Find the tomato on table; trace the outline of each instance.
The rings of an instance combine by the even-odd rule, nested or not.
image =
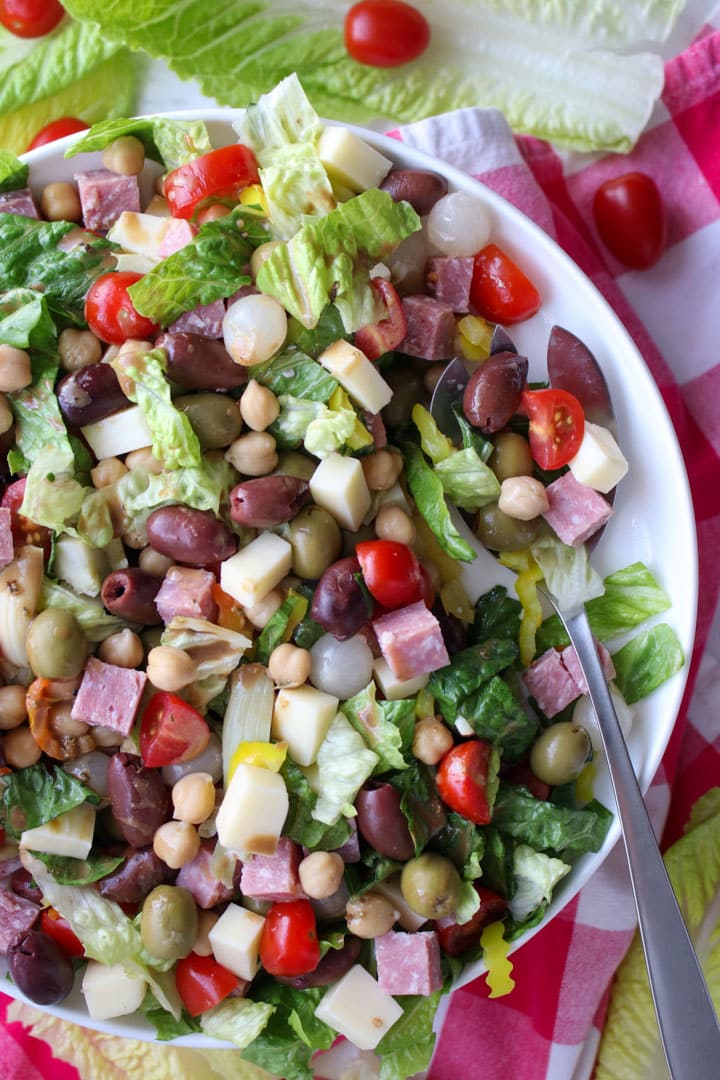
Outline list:
[[[435,928],[441,950],[448,956],[458,957],[478,944],[484,927],[503,917],[507,908],[507,901],[492,890],[473,882],[473,886],[480,899],[480,906],[468,922],[459,924],[448,918],[436,921]]]
[[[437,788],[440,796],[445,804],[468,820],[478,825],[490,824],[491,818],[491,794],[489,789],[495,780],[491,776],[492,746],[484,740],[472,739],[451,748],[440,761],[436,777]]]
[[[354,333],[354,344],[371,360],[375,360],[385,353],[397,348],[407,335],[407,322],[400,297],[392,283],[381,277],[373,277],[370,283],[373,288],[381,297],[387,310],[387,315],[376,323],[363,326]]]
[[[249,148],[241,144],[236,144],[214,150],[180,166],[167,175],[164,182],[164,193],[174,217],[189,219],[206,199],[236,198],[243,189],[260,181],[255,156]]]
[[[175,969],[175,983],[185,1008],[190,1015],[194,1017],[202,1014],[223,1000],[240,985],[240,980],[235,974],[218,963],[212,955],[204,956],[192,952],[187,956],[178,960]]]
[[[511,324],[525,320],[536,313],[541,303],[539,292],[533,283],[505,252],[495,244],[490,243],[475,255],[470,294],[471,304],[475,313],[494,323]]]
[[[89,125],[83,120],[72,117],[64,117],[51,122],[38,131],[27,147],[28,151],[34,150],[42,146],[71,134],[90,129]]]
[[[606,181],[598,187],[593,200],[593,213],[595,224],[601,239],[612,255],[626,266],[633,269],[647,269],[656,263],[664,250],[666,239],[666,215],[661,195],[653,179],[645,173],[634,171]]]
[[[430,25],[420,11],[401,0],[361,0],[350,8],[344,21],[344,37],[346,49],[352,58],[365,65],[379,67],[396,67],[419,57],[427,49],[431,34]]]
[[[367,589],[375,600],[384,608],[390,610],[409,605],[422,600],[431,608],[434,598],[434,592],[429,577],[411,548],[400,542],[388,540],[361,541],[356,546],[356,553]]]
[[[149,767],[160,767],[190,760],[203,751],[209,743],[210,730],[204,718],[199,712],[177,695],[166,691],[159,691],[151,696],[142,714],[140,729],[140,751],[144,764]]]
[[[104,274],[95,280],[88,291],[85,302],[85,317],[91,331],[102,340],[111,344],[121,344],[129,338],[141,339],[154,337],[159,331],[159,326],[137,312],[127,290],[144,276],[134,271],[117,271]]]
[[[33,545],[43,549],[46,562],[50,557],[52,542],[52,531],[46,527],[35,523],[31,519],[20,513],[20,508],[23,502],[27,481],[27,477],[22,477],[9,485],[4,492],[0,501],[1,506],[10,510],[12,535],[15,550],[26,545]]]
[[[260,958],[262,966],[269,974],[285,977],[296,977],[314,971],[320,960],[320,948],[317,936],[316,919],[312,906],[307,898],[285,902],[275,902],[267,913],[260,942]]]
[[[65,13],[62,4],[57,0],[0,0],[0,22],[8,30],[16,36],[23,38],[34,38],[46,35],[58,25]]]
[[[67,956],[71,958],[77,958],[84,957],[85,953],[84,946],[72,929],[68,921],[53,908],[49,907],[42,910],[40,917],[40,930],[53,939]]]
[[[529,441],[533,460],[543,469],[557,469],[567,464],[579,450],[584,435],[584,411],[578,399],[566,390],[558,389],[529,390],[522,393],[521,403],[529,418]]]

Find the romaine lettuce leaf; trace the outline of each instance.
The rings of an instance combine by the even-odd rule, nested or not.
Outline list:
[[[504,764],[518,761],[529,749],[538,733],[539,727],[538,721],[515,695],[506,681],[500,675],[496,675],[460,702],[459,712],[470,725],[477,736],[495,744],[500,751]]]
[[[466,448],[462,450],[454,450],[452,454],[435,464],[435,473],[440,477],[445,494],[455,506],[472,513],[498,498],[500,491],[500,484],[494,472],[481,459],[474,448]]]
[[[303,439],[305,449],[319,459],[327,457],[330,453],[339,451],[349,443],[355,432],[357,419],[357,415],[353,409],[342,408],[336,409],[325,408],[322,414],[311,420],[306,429]]]
[[[433,1030],[433,1021],[443,993],[444,989],[427,996],[399,996],[395,999],[403,1009],[403,1015],[390,1029],[381,1040],[376,1051],[381,1060],[380,1080],[403,1080],[427,1069],[435,1046],[435,1034]]]
[[[113,872],[124,860],[124,856],[114,856],[100,852],[91,852],[85,860],[81,859],[54,855],[37,852],[32,854],[44,864],[58,884],[84,886],[100,880]]]
[[[100,643],[108,636],[130,626],[125,620],[108,612],[103,606],[99,598],[91,598],[79,595],[70,588],[45,576],[37,609],[42,610],[47,607],[61,608],[72,613],[79,623],[89,643]]]
[[[234,1043],[240,1050],[244,1049],[260,1035],[275,1010],[273,1005],[244,998],[227,998],[201,1015],[200,1028],[209,1037]]]
[[[329,411],[321,401],[316,401],[306,398],[298,398],[288,393],[278,395],[280,413],[274,422],[269,426],[268,430],[276,440],[278,449],[283,450],[295,449],[301,445],[307,428],[312,421],[324,415]]]
[[[351,827],[346,817],[340,817],[334,825],[328,826],[314,818],[313,811],[317,802],[317,795],[311,788],[301,769],[287,758],[281,770],[287,787],[290,803],[288,814],[282,832],[298,843],[311,849],[332,850],[343,845],[350,837]]]
[[[574,611],[589,601],[602,595],[604,588],[602,578],[590,563],[585,545],[572,546],[564,544],[549,530],[541,532],[530,548],[533,557],[542,571],[547,588],[556,599],[560,608],[566,611]]]
[[[554,887],[571,869],[570,865],[558,859],[537,851],[525,844],[519,844],[514,848],[513,861],[513,868],[515,879],[515,888],[509,904],[510,913],[516,922],[523,922],[541,905],[547,905],[551,899]]]
[[[433,837],[433,848],[440,851],[453,861],[463,878],[467,881],[475,880],[483,875],[482,862],[486,847],[486,831],[479,828],[456,812],[450,811],[447,815],[446,825]]]
[[[308,597],[302,593],[293,589],[289,589],[285,599],[263,628],[255,643],[255,658],[258,663],[267,665],[273,651],[279,644],[288,641],[294,627],[302,620],[308,609]]]
[[[161,1042],[171,1040],[201,1031],[200,1023],[191,1017],[184,1009],[179,1019],[174,1018],[158,1001],[152,992],[148,990],[140,1007],[140,1011],[155,1029],[156,1039]]]
[[[417,857],[424,850],[430,839],[443,823],[445,810],[437,791],[434,773],[429,767],[412,758],[408,767],[387,777],[388,781],[401,792],[400,808],[406,819]],[[495,781],[499,759],[495,752],[489,766],[490,786]],[[492,795],[488,799],[492,803]]]
[[[508,595],[505,586],[499,585],[479,597],[476,603],[474,619],[470,632],[470,643],[479,643],[490,638],[507,638],[515,642],[518,641],[520,625],[521,605],[517,599]]]
[[[448,555],[463,562],[472,562],[475,557],[475,551],[462,537],[453,524],[444,496],[444,490],[440,478],[426,460],[420,448],[412,443],[404,443],[402,448],[408,485],[418,510],[434,535],[443,551]]]
[[[408,767],[403,755],[411,745],[415,718],[415,700],[411,698],[393,702],[376,699],[376,684],[371,681],[368,686],[353,697],[341,703],[341,711],[377,755],[379,760],[374,770],[375,775],[392,769],[401,770]]]
[[[270,389],[278,396],[290,395],[294,398],[326,403],[339,384],[315,359],[294,347],[279,354],[265,363],[251,367],[248,372],[249,376]]]
[[[21,512],[35,522],[58,532],[66,530],[76,523],[86,495],[86,488],[74,478],[75,459],[68,439],[57,432],[58,443],[49,442],[35,453],[27,477]]]
[[[318,751],[317,758],[319,796],[311,814],[314,819],[327,825],[334,825],[342,815],[346,817],[355,816],[354,801],[360,788],[372,773],[378,762],[378,755],[367,746],[364,740],[354,729],[344,715],[337,713]]]
[[[21,161],[8,150],[0,150],[0,192],[6,192],[16,190],[27,186],[29,171],[29,166]]]
[[[615,682],[627,704],[631,705],[649,694],[683,667],[685,660],[683,649],[675,630],[666,623],[660,623],[638,634],[612,655],[616,671]]]
[[[93,124],[90,131],[66,150],[65,156],[69,158],[81,153],[101,151],[115,140],[123,136],[132,135],[143,143],[147,157],[162,164],[167,172],[213,149],[204,121],[176,120],[159,117],[118,117]]]
[[[552,803],[534,798],[526,788],[501,781],[493,813],[493,827],[536,850],[544,851],[570,861],[589,851],[597,851],[602,846],[613,815],[597,802],[590,803],[581,809],[559,806]]]
[[[488,639],[483,642],[460,651],[454,655],[450,664],[432,673],[427,689],[438,702],[444,718],[452,724],[463,709],[464,700],[474,693],[486,682],[517,660],[518,650],[516,643],[509,639]]]
[[[256,979],[251,992],[254,1003],[259,1002],[273,1009],[263,1030],[244,1051],[243,1058],[267,1070],[274,1076],[282,1076],[287,1080],[312,1080],[311,1056],[315,1050],[329,1048],[336,1036],[332,1029],[315,1017],[315,1010],[325,992],[325,988],[313,988],[300,991],[267,979]]]
[[[2,807],[4,829],[9,836],[17,839],[23,831],[42,825],[87,801],[97,805],[100,801],[99,795],[55,764],[48,769],[41,763],[22,769],[18,770],[3,778]]]

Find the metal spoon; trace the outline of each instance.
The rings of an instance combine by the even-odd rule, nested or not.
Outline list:
[[[561,619],[574,646],[596,716],[607,761],[625,847],[652,996],[665,1057],[672,1080],[717,1080],[720,1068],[720,1026],[705,980],[661,855],[607,685],[584,606],[563,611],[545,586],[542,591]],[[615,430],[611,399],[602,372],[587,346],[558,326],[551,333],[547,362],[552,385],[574,392],[593,421]],[[438,380],[429,409],[441,430],[452,438],[458,430],[453,411],[469,378],[462,362],[453,359]],[[478,541],[456,509],[451,507],[453,522],[487,568],[487,588],[500,583],[509,588],[516,578]],[[492,351],[516,350],[511,340],[501,327],[493,340]]]

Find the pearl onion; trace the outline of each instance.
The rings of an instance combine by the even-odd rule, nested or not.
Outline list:
[[[490,238],[491,224],[488,211],[479,199],[464,192],[459,191],[444,196],[433,206],[427,219],[428,238],[431,246],[441,254],[452,256],[471,256],[486,246]]]
[[[339,641],[331,634],[324,634],[312,647],[310,653],[312,661],[310,681],[318,689],[342,699],[350,698],[367,686],[371,679],[373,659],[372,653],[364,638],[360,635],[356,635],[344,641]]]
[[[283,307],[272,297],[262,294],[250,294],[239,299],[229,307],[223,320],[223,338],[226,349],[236,363],[247,366],[263,362],[275,354],[281,347],[287,335],[287,316]]]

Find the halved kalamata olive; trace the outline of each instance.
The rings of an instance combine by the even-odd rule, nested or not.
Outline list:
[[[356,557],[351,556],[340,560],[329,566],[320,579],[316,588],[311,609],[311,617],[329,633],[342,640],[352,637],[369,621],[364,593],[357,579],[360,574],[360,564]]]
[[[115,371],[108,363],[98,362],[86,366],[63,377],[57,387],[58,405],[65,421],[72,426],[83,426],[103,419],[121,409],[128,407],[130,403],[121,388]]]
[[[382,855],[404,862],[414,856],[414,846],[406,818],[400,806],[401,798],[400,792],[391,784],[369,781],[360,791],[355,802],[358,828],[363,838]]]
[[[502,352],[491,356],[473,372],[463,394],[463,411],[468,421],[484,433],[489,434],[499,431],[507,425],[519,407],[521,395],[527,378],[528,359],[510,352]]]

